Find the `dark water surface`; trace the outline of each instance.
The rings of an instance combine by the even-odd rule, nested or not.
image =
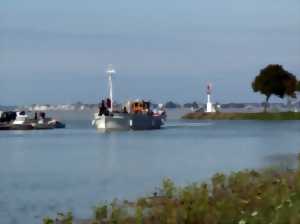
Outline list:
[[[163,177],[170,177],[178,184],[186,184],[196,181],[207,179],[216,172],[228,172],[248,168],[259,168],[269,165],[269,158],[280,155],[292,155],[300,152],[300,122],[296,121],[269,122],[239,121],[186,122],[172,118],[164,129],[153,131],[138,131],[103,133],[98,132],[90,126],[90,114],[77,113],[79,114],[56,114],[67,121],[68,129],[61,130],[0,132],[0,223],[6,224],[19,223],[41,223],[42,217],[71,209],[77,217],[89,217],[92,211],[91,207],[99,202],[115,198],[124,199],[132,199],[143,194],[151,194],[160,183]]]

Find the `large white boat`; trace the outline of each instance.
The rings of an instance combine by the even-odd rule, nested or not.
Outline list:
[[[128,129],[138,130],[159,129],[163,124],[166,117],[165,111],[161,108],[157,110],[153,111],[149,102],[138,100],[131,102],[129,101],[122,109],[118,110],[114,110],[113,91],[112,76],[116,73],[114,69],[110,66],[107,71],[109,88],[109,97],[107,100],[103,100],[99,105],[99,111],[94,114],[94,119],[92,123],[97,129],[102,130],[130,130]]]

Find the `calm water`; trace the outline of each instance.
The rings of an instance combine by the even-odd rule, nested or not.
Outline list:
[[[99,133],[90,126],[90,115],[85,113],[74,114],[56,114],[67,121],[68,128],[63,130],[0,132],[0,223],[41,223],[42,217],[71,209],[78,217],[87,217],[91,215],[91,207],[99,202],[116,198],[125,199],[132,199],[140,195],[152,193],[161,182],[163,177],[170,177],[178,184],[184,184],[207,179],[217,171],[228,172],[246,168],[259,168],[269,165],[269,159],[273,156],[294,154],[300,152],[300,122],[263,122],[241,121],[193,122],[179,121],[174,115],[163,130],[151,131],[138,131],[106,133]]]

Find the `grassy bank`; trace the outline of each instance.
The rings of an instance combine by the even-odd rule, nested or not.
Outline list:
[[[265,113],[266,112],[255,113],[225,113],[221,112],[215,113],[214,113],[192,112],[187,114],[182,117],[183,119],[187,119],[208,120],[300,120],[300,112],[291,112]]]
[[[233,173],[229,175],[219,174],[214,175],[209,183],[196,183],[183,187],[176,187],[170,179],[165,179],[162,184],[160,191],[153,194],[153,196],[140,198],[133,202],[115,200],[111,203],[105,203],[94,207],[94,217],[88,220],[75,222],[85,224],[128,223],[143,224],[191,224],[195,223],[206,224],[264,224],[268,223],[277,224],[300,224],[300,169],[294,170],[283,170],[267,169],[260,171],[253,171],[247,170]],[[65,214],[59,214],[55,221],[49,218],[44,218],[44,224],[51,224],[55,223],[68,224],[74,223],[72,213]]]

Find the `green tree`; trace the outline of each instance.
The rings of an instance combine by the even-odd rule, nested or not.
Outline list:
[[[281,98],[285,98],[283,97],[288,96],[295,98],[296,96],[295,92],[296,90],[297,84],[297,80],[295,76],[289,72],[284,69],[281,65],[276,64],[272,64],[267,66],[263,69],[260,72],[252,83],[252,87],[254,91],[255,92],[259,92],[264,95],[266,96],[265,109],[264,107],[265,112],[266,112],[270,97],[273,95],[275,95]]]

